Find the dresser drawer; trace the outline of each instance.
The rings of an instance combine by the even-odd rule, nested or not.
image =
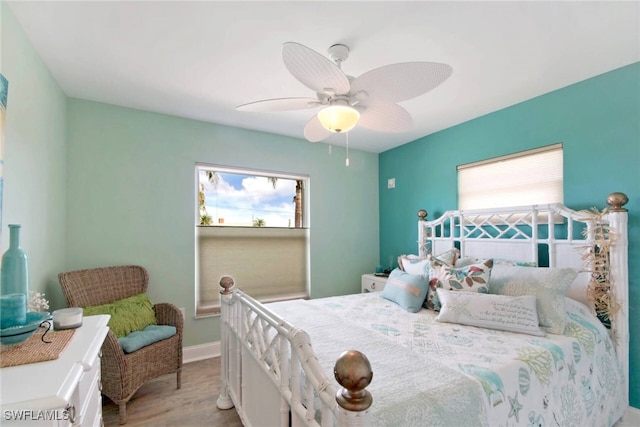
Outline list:
[[[387,277],[380,276],[376,276],[373,274],[363,274],[361,281],[361,292],[365,293],[368,292],[378,292],[382,291],[386,283]]]

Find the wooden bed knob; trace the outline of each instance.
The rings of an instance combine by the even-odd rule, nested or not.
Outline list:
[[[627,211],[627,209],[621,207],[628,202],[628,198],[625,193],[619,192],[615,192],[610,194],[607,198],[606,202],[610,207],[610,211]]]
[[[226,295],[231,294],[230,288],[233,287],[234,283],[234,279],[232,277],[228,276],[223,276],[220,280],[219,284],[224,289],[219,292],[223,295]]]
[[[334,375],[336,380],[343,388],[339,389],[336,395],[336,400],[341,407],[347,410],[359,412],[368,409],[372,403],[372,396],[365,388],[371,383],[373,375],[370,363],[365,355],[358,351],[354,350],[350,350],[342,353],[335,363],[334,370]]]

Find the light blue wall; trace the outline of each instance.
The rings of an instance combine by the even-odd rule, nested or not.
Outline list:
[[[446,210],[457,208],[457,165],[560,142],[564,148],[564,204],[577,209],[604,208],[607,195],[615,191],[625,192],[630,200],[627,206],[629,210],[630,308],[631,358],[630,398],[632,406],[640,408],[640,278],[640,171],[640,63],[636,63],[439,132],[380,154],[379,163],[380,223],[380,243],[381,263],[389,254],[416,253],[416,211],[421,208],[429,210],[429,218],[436,218]],[[387,179],[396,177],[396,189],[386,190]]]
[[[218,318],[194,320],[194,230],[196,203],[194,163],[201,162],[310,175],[310,214],[311,296],[316,297],[359,292],[360,274],[374,269],[378,256],[377,154],[350,150],[350,167],[344,166],[344,150],[335,146],[330,156],[327,144],[313,144],[306,141],[85,101],[70,99],[68,113],[67,177],[67,268],[72,269],[135,262],[148,268],[152,283],[149,293],[153,301],[170,301],[186,310],[185,345],[194,345],[219,340]],[[247,268],[251,268],[251,260],[247,260]]]
[[[65,306],[56,275],[61,271],[124,263],[138,263],[148,267],[151,279],[150,295],[154,301],[170,301],[186,309],[185,346],[219,341],[219,318],[194,319],[194,279],[195,161],[310,175],[311,296],[316,297],[359,292],[361,273],[373,270],[379,256],[377,169],[378,155],[350,149],[351,167],[344,167],[344,148],[335,146],[330,156],[327,144],[313,144],[306,141],[67,98],[44,65],[9,8],[0,1],[2,48],[0,70],[9,80],[4,178],[3,249],[8,245],[8,223],[22,223],[22,245],[28,255],[31,288],[45,292],[53,310]]]
[[[29,263],[30,289],[45,292],[52,306],[61,306],[65,303],[57,281],[57,273],[63,270],[65,263],[65,187],[66,97],[31,45],[9,8],[3,1],[0,5],[1,22],[0,33],[1,44],[0,48],[1,56],[0,71],[9,81],[8,103],[6,117],[4,164],[3,172],[4,180],[2,223],[2,244],[3,252],[8,246],[8,224],[21,224],[21,245],[27,254]]]

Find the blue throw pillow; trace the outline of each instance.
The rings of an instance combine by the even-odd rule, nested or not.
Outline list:
[[[176,329],[174,326],[164,325],[150,325],[142,330],[132,332],[125,336],[117,339],[125,352],[126,353],[131,353],[141,348],[170,337],[176,334]]]
[[[413,275],[399,269],[394,269],[389,276],[382,293],[382,297],[397,304],[409,312],[417,312],[421,309],[427,295],[429,287],[428,280],[422,275]]]

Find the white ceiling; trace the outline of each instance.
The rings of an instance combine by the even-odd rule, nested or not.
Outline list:
[[[315,96],[312,92],[290,75],[281,61],[281,45],[293,40],[324,54],[332,43],[348,44],[352,53],[341,69],[354,77],[374,68],[397,62],[418,61],[445,62],[453,67],[453,76],[431,92],[400,104],[414,116],[414,130],[404,133],[378,133],[357,128],[350,132],[349,146],[378,153],[454,125],[640,60],[640,1],[479,2],[391,1],[364,2],[300,1],[221,2],[163,1],[46,1],[9,1],[10,8],[67,96],[289,136],[303,139],[303,127],[316,111],[265,113],[237,112],[234,106],[266,98]],[[341,144],[344,137],[336,134],[323,142]]]

